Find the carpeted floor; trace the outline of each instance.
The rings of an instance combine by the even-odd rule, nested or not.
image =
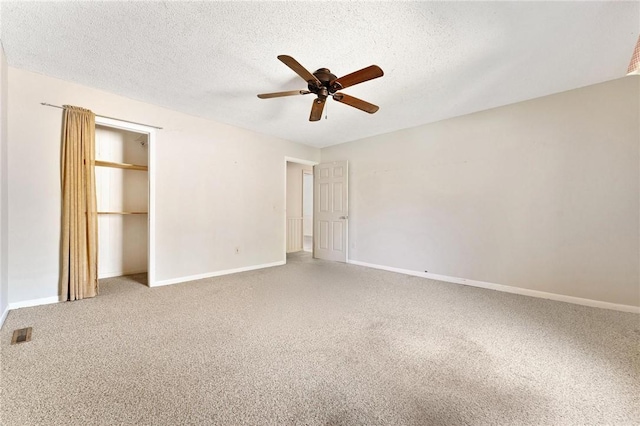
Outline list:
[[[638,315],[578,306],[418,278],[351,265],[311,260],[308,254],[293,255],[285,266],[151,289],[128,277],[102,280],[101,295],[94,299],[11,311],[0,334],[1,364],[0,425],[155,425],[210,424],[231,425],[433,425],[492,424],[579,425],[587,424],[628,425],[640,423],[640,320]],[[33,326],[32,342],[10,346],[12,330]]]

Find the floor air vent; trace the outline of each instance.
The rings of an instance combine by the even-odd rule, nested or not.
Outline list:
[[[11,344],[16,344],[30,341],[31,339],[32,327],[28,327],[26,328],[18,329],[13,332],[13,334]]]

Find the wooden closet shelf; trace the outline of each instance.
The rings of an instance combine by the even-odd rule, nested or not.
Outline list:
[[[94,163],[95,166],[108,167],[125,169],[134,170],[144,171],[148,171],[148,166],[131,164],[95,160]]]
[[[106,214],[125,215],[139,215],[148,214],[148,212],[106,212],[100,211],[96,213],[99,214]]]

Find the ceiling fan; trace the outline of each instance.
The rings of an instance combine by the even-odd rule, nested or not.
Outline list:
[[[264,99],[287,96],[313,94],[318,96],[313,102],[311,111],[309,121],[320,121],[327,97],[332,96],[334,100],[372,114],[378,111],[379,107],[373,104],[343,93],[339,93],[338,91],[351,86],[383,76],[383,70],[375,64],[370,66],[338,78],[326,68],[321,68],[312,73],[306,69],[291,56],[283,55],[279,55],[277,58],[290,68],[308,83],[308,90],[298,90],[261,94],[257,94],[258,98]]]

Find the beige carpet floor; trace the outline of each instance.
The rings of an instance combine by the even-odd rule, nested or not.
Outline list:
[[[634,425],[640,424],[640,316],[433,281],[351,265],[311,260],[308,255],[296,255],[284,266],[151,289],[137,282],[141,276],[103,280],[101,294],[95,299],[11,311],[0,333],[1,362],[0,425],[240,425],[581,425],[585,424]],[[12,329],[33,326],[32,342],[10,346]]]

